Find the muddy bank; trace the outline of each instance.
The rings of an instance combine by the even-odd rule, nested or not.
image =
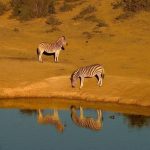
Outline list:
[[[150,106],[150,92],[149,94],[150,88],[150,81],[145,79],[146,80],[140,79],[115,76],[107,76],[104,81],[104,83],[102,87],[98,87],[96,82],[97,82],[95,78],[90,79],[86,79],[84,85],[83,89],[79,89],[79,82],[76,88],[71,88],[69,77],[70,76],[57,76],[59,77],[54,77],[48,78],[39,82],[34,83],[16,87],[17,88],[1,88],[0,91],[0,97],[3,98],[57,98],[62,98],[67,99],[80,100],[96,102],[111,102],[121,104],[137,105],[142,106]]]

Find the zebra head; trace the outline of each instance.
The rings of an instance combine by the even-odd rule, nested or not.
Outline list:
[[[77,80],[79,76],[78,75],[78,71],[76,71],[71,75],[71,79],[70,77],[72,87],[75,88],[76,84],[77,84]]]
[[[68,45],[67,41],[65,37],[66,36],[63,36],[58,39],[61,41],[62,47],[66,45]]]

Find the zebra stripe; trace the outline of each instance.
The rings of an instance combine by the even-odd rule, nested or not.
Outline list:
[[[102,65],[98,64],[93,64],[93,65],[82,67],[74,71],[71,76],[71,83],[72,87],[76,87],[75,86],[77,82],[78,78],[80,78],[80,88],[84,87],[83,86],[84,78],[91,77],[92,77],[96,76],[98,79],[98,85],[101,86],[102,86],[102,80],[104,77],[104,67],[103,69]]]
[[[46,53],[50,53],[48,54],[54,53],[55,55],[55,60],[54,58],[55,62],[59,62],[58,61],[59,54],[61,50],[64,50],[64,47],[67,43],[66,39],[63,35],[62,37],[58,38],[58,40],[52,43],[48,43],[44,42],[40,43],[37,49],[38,60],[41,62],[43,62],[42,58],[42,54],[45,52]]]
[[[102,114],[101,110],[97,110],[97,119],[94,119],[90,117],[91,118],[87,117],[84,117],[83,113],[83,109],[84,108],[80,107],[80,116],[77,115],[76,110],[74,106],[72,106],[71,109],[71,117],[74,123],[79,126],[85,128],[91,129],[92,130],[96,130],[96,131],[101,129],[102,127]]]

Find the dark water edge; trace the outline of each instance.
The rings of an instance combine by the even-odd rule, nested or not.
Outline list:
[[[0,150],[35,150],[56,150],[61,149],[70,150],[84,150],[82,149],[91,150],[99,150],[97,149],[108,150],[148,150],[150,147],[149,139],[150,137],[150,115],[147,114],[148,108],[144,108],[134,107],[134,109],[130,107],[125,106],[125,107],[116,105],[97,103],[88,103],[80,102],[76,103],[72,101],[65,103],[61,100],[45,100],[41,102],[41,100],[32,100],[32,104],[30,100],[20,100],[17,105],[16,100],[10,101],[0,102],[1,109],[0,110],[0,120],[1,118],[0,129],[1,132],[0,137]],[[101,110],[102,114],[101,123],[102,126],[96,131],[89,128],[77,125],[71,118],[71,106],[75,106],[76,113],[79,117],[80,111],[80,107],[82,107],[84,111],[84,117],[96,119],[97,118],[97,114],[96,110]],[[46,123],[39,120],[39,110],[41,111],[44,117],[53,115],[53,111],[57,109],[59,116],[59,120],[61,123],[61,125],[57,127],[55,123],[50,122]],[[145,111],[145,115],[131,113],[130,109],[136,111],[137,108],[141,110],[141,111]],[[123,111],[123,110],[129,109],[130,113],[124,112]],[[15,108],[12,107],[12,102],[17,107]],[[63,130],[59,127],[62,125],[63,126]],[[2,109],[2,105],[5,106]],[[117,110],[122,110],[122,112]]]
[[[126,104],[120,104],[113,102],[112,103],[108,102],[88,101],[76,99],[71,99],[57,98],[11,98],[7,99],[0,99],[0,108],[4,108],[17,109],[35,109],[42,108],[40,109],[53,108],[63,109],[67,110],[70,109],[71,105],[76,105],[74,106],[79,107],[81,106],[85,108],[101,109],[105,111],[109,111],[123,113],[139,115],[150,116],[150,107],[148,106],[128,105],[130,104],[124,105]]]

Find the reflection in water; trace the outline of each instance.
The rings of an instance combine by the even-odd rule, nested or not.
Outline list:
[[[51,149],[56,150],[62,149],[67,150],[81,150],[85,149],[94,150],[102,149],[111,150],[109,149],[118,150],[149,150],[150,125],[150,118],[144,116],[126,115],[110,111],[105,111],[106,109],[96,103],[93,105],[85,105],[81,103],[76,104],[69,101],[69,105],[66,105],[54,102],[55,103],[47,102],[44,106],[39,103],[35,100],[34,107],[27,100],[28,107],[19,107],[22,108],[27,108],[28,110],[24,109],[19,111],[15,109],[0,109],[0,117],[1,121],[0,126],[1,131],[0,138],[0,143],[1,149],[9,150],[11,149],[16,150],[37,149],[43,150],[47,150]],[[58,134],[59,130],[57,127],[57,120],[63,127],[62,123],[67,124],[67,128],[63,134]],[[73,119],[73,114],[76,118],[76,122],[80,120],[83,124],[76,124]],[[131,124],[130,131],[126,124]],[[17,102],[22,106],[21,102],[17,100]],[[136,130],[132,128],[136,126]],[[93,127],[96,132],[93,132]],[[84,115],[82,114],[84,109]],[[91,116],[91,119],[87,118]],[[92,129],[90,125],[93,125]],[[73,105],[76,107],[71,107]],[[103,116],[105,118],[102,120]],[[96,109],[97,113],[95,114]],[[53,120],[52,122],[49,120]],[[40,123],[41,125],[37,124]]]
[[[141,128],[145,126],[150,126],[150,117],[146,116],[138,115],[130,115],[124,114],[124,116],[128,123],[128,126],[134,128]]]
[[[64,128],[64,126],[61,121],[59,117],[58,110],[54,109],[53,112],[53,114],[47,114],[44,116],[40,108],[38,111],[38,117],[37,117],[39,125],[40,124],[50,124],[55,126],[57,130],[57,131],[62,132],[63,132]]]
[[[102,127],[102,114],[101,110],[97,110],[97,119],[95,119],[91,117],[85,117],[83,113],[83,109],[80,105],[80,114],[78,117],[75,106],[71,106],[71,117],[73,122],[77,125],[81,127],[86,128],[97,131],[101,129]]]
[[[33,109],[32,110],[30,109],[20,109],[20,111],[22,114],[26,114],[30,116],[33,114],[36,114],[37,111]]]
[[[80,127],[89,129],[97,131],[101,130],[102,126],[103,119],[102,114],[102,112],[99,107],[99,109],[95,109],[97,112],[97,118],[89,117],[85,117],[83,109],[84,108],[79,105],[73,105],[70,107],[69,105],[68,108],[71,108],[69,113],[71,113],[71,118],[74,124]],[[43,109],[32,109],[34,110],[28,109],[22,109],[19,111],[23,114],[26,114],[30,116],[33,115],[37,115],[37,122],[42,125],[51,125],[55,127],[57,131],[62,133],[64,130],[65,125],[62,123],[61,119],[65,119],[63,118],[60,119],[57,106],[53,107],[50,108],[49,111],[53,110],[53,112],[52,114],[45,112],[45,114]],[[125,122],[127,123],[130,128],[141,128],[145,126],[150,126],[150,117],[141,115],[123,114]],[[110,114],[112,115],[108,116],[110,119],[114,119],[116,118],[114,114]],[[79,110],[80,114],[78,114],[78,109],[76,108],[80,108]],[[61,114],[63,112],[62,110]]]

